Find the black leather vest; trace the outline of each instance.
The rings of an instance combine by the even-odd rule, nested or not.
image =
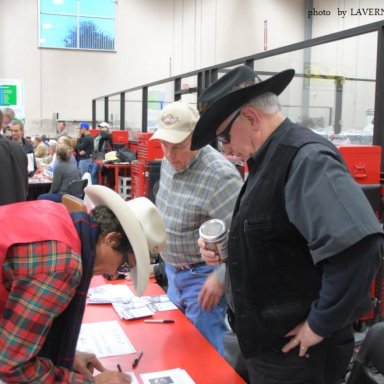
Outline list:
[[[312,302],[317,298],[321,283],[321,267],[314,265],[306,241],[295,227],[289,220],[285,209],[284,190],[291,162],[299,148],[308,143],[321,143],[335,150],[335,158],[342,160],[336,148],[327,140],[308,129],[291,123],[287,120],[283,125],[284,132],[278,139],[279,143],[272,155],[268,142],[259,150],[253,159],[254,163],[247,180],[239,196],[231,226],[229,246],[230,257],[228,263],[235,307],[234,327],[239,339],[241,349],[245,357],[250,357],[274,346],[280,348],[285,342],[284,335],[301,322],[306,319]]]

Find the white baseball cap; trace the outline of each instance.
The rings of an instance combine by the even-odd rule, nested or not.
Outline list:
[[[163,109],[160,114],[158,120],[158,125],[157,129],[150,139],[157,139],[166,141],[175,144],[179,143],[185,140],[193,131],[199,118],[199,114],[196,108],[185,102],[181,101],[177,101],[170,104]]]

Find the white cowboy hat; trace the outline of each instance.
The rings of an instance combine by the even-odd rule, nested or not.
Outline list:
[[[117,156],[117,151],[111,151],[106,153],[103,162],[105,163],[110,162],[114,162],[119,161],[119,158]]]
[[[145,197],[140,197],[126,201],[118,194],[110,188],[99,185],[93,185],[85,188],[85,194],[94,206],[104,205],[114,213],[124,230],[132,246],[136,261],[136,266],[130,270],[130,276],[134,284],[135,289],[138,296],[142,295],[148,283],[150,272],[150,254],[155,254],[160,252],[165,246],[166,234],[164,225],[159,212],[155,205],[151,201]]]

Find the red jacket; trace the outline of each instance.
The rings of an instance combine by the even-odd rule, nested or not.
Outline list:
[[[64,205],[46,200],[36,200],[5,205],[0,207],[0,221],[5,229],[0,237],[0,314],[2,311],[8,298],[9,292],[3,287],[2,274],[2,266],[7,254],[9,248],[15,244],[29,243],[54,240],[65,243],[78,253],[81,254],[81,241],[70,216]]]

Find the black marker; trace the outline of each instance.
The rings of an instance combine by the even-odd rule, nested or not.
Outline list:
[[[133,368],[137,366],[143,354],[143,351],[140,351],[135,358],[132,363],[132,366]]]
[[[159,319],[154,319],[152,320],[144,320],[144,322],[149,323],[173,323],[176,321],[168,319],[163,320]]]

